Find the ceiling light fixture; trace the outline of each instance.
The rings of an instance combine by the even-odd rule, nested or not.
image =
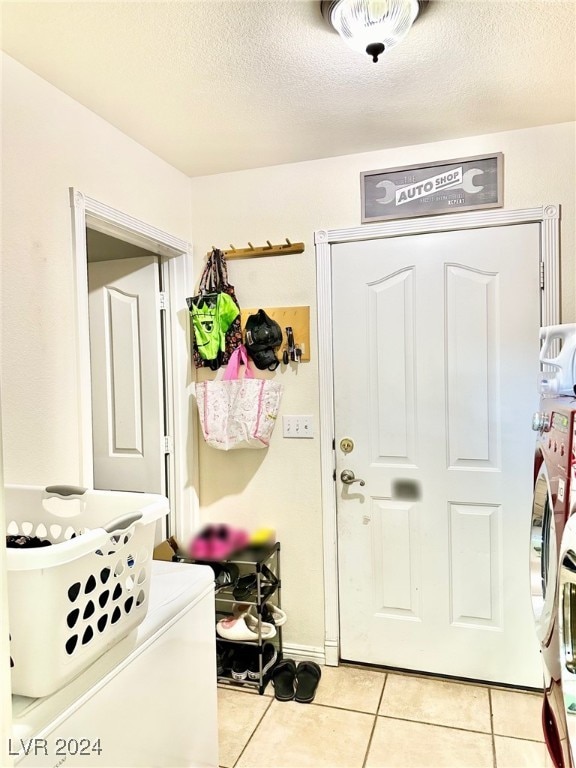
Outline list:
[[[428,0],[321,0],[321,12],[324,17],[352,49],[368,54],[376,63],[379,56],[402,40],[406,35],[415,21],[422,7],[427,4]]]

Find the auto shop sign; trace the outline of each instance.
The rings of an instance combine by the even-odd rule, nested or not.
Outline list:
[[[503,153],[487,156],[477,156],[449,161],[361,173],[362,211],[362,223],[386,220],[498,207],[503,206]]]

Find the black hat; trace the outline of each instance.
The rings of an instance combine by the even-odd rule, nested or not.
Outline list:
[[[263,309],[259,309],[257,313],[249,316],[245,326],[245,345],[249,355],[259,369],[275,370],[280,362],[276,356],[274,349],[282,344],[282,332],[278,323],[269,317]]]

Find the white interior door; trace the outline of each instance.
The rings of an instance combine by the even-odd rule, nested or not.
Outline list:
[[[540,313],[539,282],[540,241],[539,224],[518,225],[381,239],[333,245],[334,375],[341,657],[350,660],[519,685],[541,685],[541,672],[531,610],[528,577],[533,443],[530,418],[538,402],[537,387]],[[366,483],[345,485],[339,476],[347,468]],[[346,454],[339,445],[343,437],[352,439],[353,450]]]
[[[157,257],[152,256],[88,263],[89,287],[90,352],[91,362],[94,471],[94,488],[165,493],[165,456],[162,446],[164,419],[162,356],[159,293],[159,269]]]

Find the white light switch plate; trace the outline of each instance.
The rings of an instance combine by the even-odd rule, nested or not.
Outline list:
[[[283,438],[313,438],[313,417],[310,415],[286,415],[282,417],[283,421]]]

